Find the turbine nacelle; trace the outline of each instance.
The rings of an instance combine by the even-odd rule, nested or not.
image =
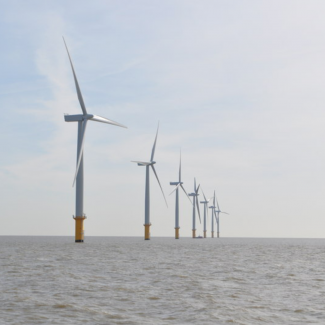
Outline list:
[[[134,162],[137,163],[138,166],[148,166],[152,165],[151,166],[157,163],[155,161],[149,162],[132,161],[130,162]]]
[[[72,115],[68,114],[65,114],[64,117],[65,121],[68,122],[77,122],[87,120],[92,118],[93,116],[94,115],[86,114],[87,115],[80,114],[76,114]]]
[[[215,210],[216,213],[221,213],[229,215],[229,213],[218,210]]]
[[[174,186],[181,185],[183,184],[183,182],[170,182],[170,185],[176,185]]]
[[[103,123],[109,124],[125,128],[127,127],[123,125],[114,121],[107,119],[107,118],[96,115],[90,114],[76,114],[72,115],[66,114],[64,116],[65,121],[68,122],[75,122],[86,121],[90,120]]]

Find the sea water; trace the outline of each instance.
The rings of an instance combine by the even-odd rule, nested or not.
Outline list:
[[[232,324],[325,324],[325,239],[250,239],[238,238],[190,239],[156,238],[146,241],[139,237],[86,237],[84,243],[75,243],[72,237],[13,237],[1,236],[0,241],[0,324],[7,324]]]

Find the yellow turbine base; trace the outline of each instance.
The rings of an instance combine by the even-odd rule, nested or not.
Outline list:
[[[204,238],[206,238],[206,231],[204,231]]]
[[[145,229],[145,234],[144,239],[146,240],[150,240],[150,228],[151,224],[146,224],[144,225]]]
[[[193,229],[192,232],[192,238],[195,238],[196,236],[196,229]]]
[[[214,238],[214,231],[212,231],[211,234],[211,238]]]
[[[180,227],[176,228],[175,229],[175,239],[179,239],[179,231]]]
[[[74,217],[75,221],[75,242],[84,242],[84,223],[83,223],[86,218],[87,217],[81,216],[76,216],[78,217]]]

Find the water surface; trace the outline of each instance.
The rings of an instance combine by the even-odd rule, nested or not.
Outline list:
[[[137,237],[87,237],[84,244],[75,244],[72,237],[4,237],[0,238],[0,322],[7,324],[229,324],[325,324],[325,239],[262,239],[210,238],[199,240],[184,238],[177,240],[170,238],[153,238],[149,242]]]

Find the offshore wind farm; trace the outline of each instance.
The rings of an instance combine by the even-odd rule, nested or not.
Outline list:
[[[95,115],[88,114],[83,98],[74,68],[68,48],[64,38],[63,39],[64,43],[69,59],[74,79],[78,99],[83,114],[71,115],[67,114],[63,115],[66,122],[78,122],[77,162],[73,185],[76,184],[75,215],[72,217],[75,221],[75,243],[84,243],[84,221],[86,217],[83,206],[84,199],[83,162],[83,153],[86,128],[88,120],[109,124],[125,128],[126,126],[103,117]],[[156,178],[164,198],[167,208],[168,206],[167,201],[157,174],[154,164],[156,164],[154,158],[159,128],[159,122],[149,162],[139,161],[131,161],[141,166],[146,167],[145,189],[144,234],[144,240],[150,240],[150,228],[151,224],[150,219],[150,166]],[[177,186],[172,193],[176,190],[175,213],[175,239],[179,239],[179,195],[178,190],[180,186],[188,197],[193,196],[192,233],[192,238],[198,238],[196,235],[196,208],[201,222],[198,200],[198,193],[200,185],[196,186],[196,181],[194,178],[194,193],[187,194],[181,182],[181,156],[180,154],[179,175],[179,181],[169,183]],[[205,201],[201,201],[204,205],[204,230],[203,228],[204,238],[206,238],[207,228],[207,204],[209,202],[202,191]],[[218,229],[216,234],[219,239],[219,213],[226,213],[220,211],[218,205],[218,210],[214,210]]]
[[[212,32],[223,28],[227,15],[212,19],[204,7],[200,8],[191,3],[188,14],[179,18],[190,33],[177,27],[175,16],[169,29],[162,30],[162,21],[153,21],[150,17],[166,17],[163,4],[152,10],[152,16],[142,19],[139,14],[129,15],[139,23],[135,29],[127,32],[116,27],[120,34],[108,32],[106,19],[98,18],[102,25],[95,35],[80,25],[82,37],[73,33],[42,10],[42,21],[32,23],[28,17],[20,22],[13,20],[13,24],[35,36],[29,41],[17,35],[12,36],[12,42],[4,41],[7,48],[3,63],[1,107],[8,107],[1,122],[3,155],[2,175],[5,220],[2,234],[55,235],[72,235],[76,224],[71,223],[71,215],[76,215],[75,206],[76,195],[69,182],[76,171],[76,130],[71,126],[79,123],[62,123],[62,114],[80,113],[75,84],[66,52],[62,43],[62,34],[66,37],[81,88],[84,102],[92,106],[90,112],[127,125],[129,129],[105,127],[103,123],[87,123],[84,160],[84,203],[88,218],[86,234],[91,235],[143,236],[144,202],[141,173],[135,171],[130,161],[147,155],[151,151],[153,126],[160,120],[159,145],[155,158],[159,163],[158,177],[165,192],[175,176],[175,158],[182,146],[182,180],[188,193],[195,176],[209,197],[215,189],[222,207],[233,216],[222,221],[225,236],[272,237],[321,237],[322,220],[318,212],[321,207],[322,129],[318,123],[322,120],[321,60],[313,51],[306,57],[297,50],[301,43],[303,49],[309,48],[310,36],[305,36],[299,41],[294,38],[295,29],[285,24],[285,29],[294,41],[289,44],[277,37],[276,49],[265,39],[249,32],[256,30],[253,19],[247,26],[245,15],[237,23],[245,27],[237,39],[227,28],[223,34]],[[160,188],[153,183],[150,188],[154,236],[170,236],[175,221],[174,200],[168,201],[169,209],[161,198]],[[182,237],[192,233],[192,206],[186,203],[187,197],[179,196]],[[319,54],[316,22],[321,22],[316,18],[308,25]],[[131,215],[119,202],[126,193],[126,187],[129,192],[127,205],[133,209]],[[24,215],[23,206],[33,212],[30,221],[17,217]],[[286,8],[282,14],[271,9],[265,17],[285,17]],[[250,211],[252,206],[257,206],[249,215],[254,227],[248,225],[243,211]],[[148,35],[145,44],[131,43],[139,35]],[[268,36],[277,35],[277,31],[272,32],[266,20],[262,25]],[[155,36],[161,33],[163,40],[169,40],[171,46],[163,45]],[[298,209],[296,202],[304,201],[314,203]],[[262,5],[257,11],[261,16],[251,13],[252,17],[264,17]],[[200,21],[197,35],[191,21]],[[251,47],[241,44],[248,34]],[[312,71],[317,78],[310,91]],[[205,5],[215,13],[215,5],[210,2]],[[304,78],[292,78],[293,82],[288,81],[299,71]],[[307,210],[310,220],[308,227],[304,226]],[[283,51],[288,54],[284,57],[271,55]],[[255,51],[258,61],[246,51]],[[154,27],[150,32],[145,26],[149,23]],[[3,30],[12,28],[5,21]],[[303,34],[298,21],[294,26]],[[38,26],[39,32],[31,31],[32,26]],[[129,12],[126,8],[122,17],[128,17]],[[198,40],[200,47],[194,46],[193,40]],[[25,118],[16,120],[22,111]],[[287,62],[291,52],[294,61]],[[198,37],[208,31],[207,38]],[[241,54],[242,63],[234,53]],[[198,17],[207,17],[205,23]],[[208,23],[217,28],[208,28]]]
[[[320,0],[300,1],[211,0],[147,1],[80,1],[76,4],[65,0],[3,2],[0,14],[0,37],[2,48],[0,55],[0,145],[2,152],[0,163],[0,275],[0,323],[11,324],[212,324],[323,324],[325,318],[323,298],[325,290],[325,217],[324,191],[325,177],[325,111],[324,18],[325,2]]]

